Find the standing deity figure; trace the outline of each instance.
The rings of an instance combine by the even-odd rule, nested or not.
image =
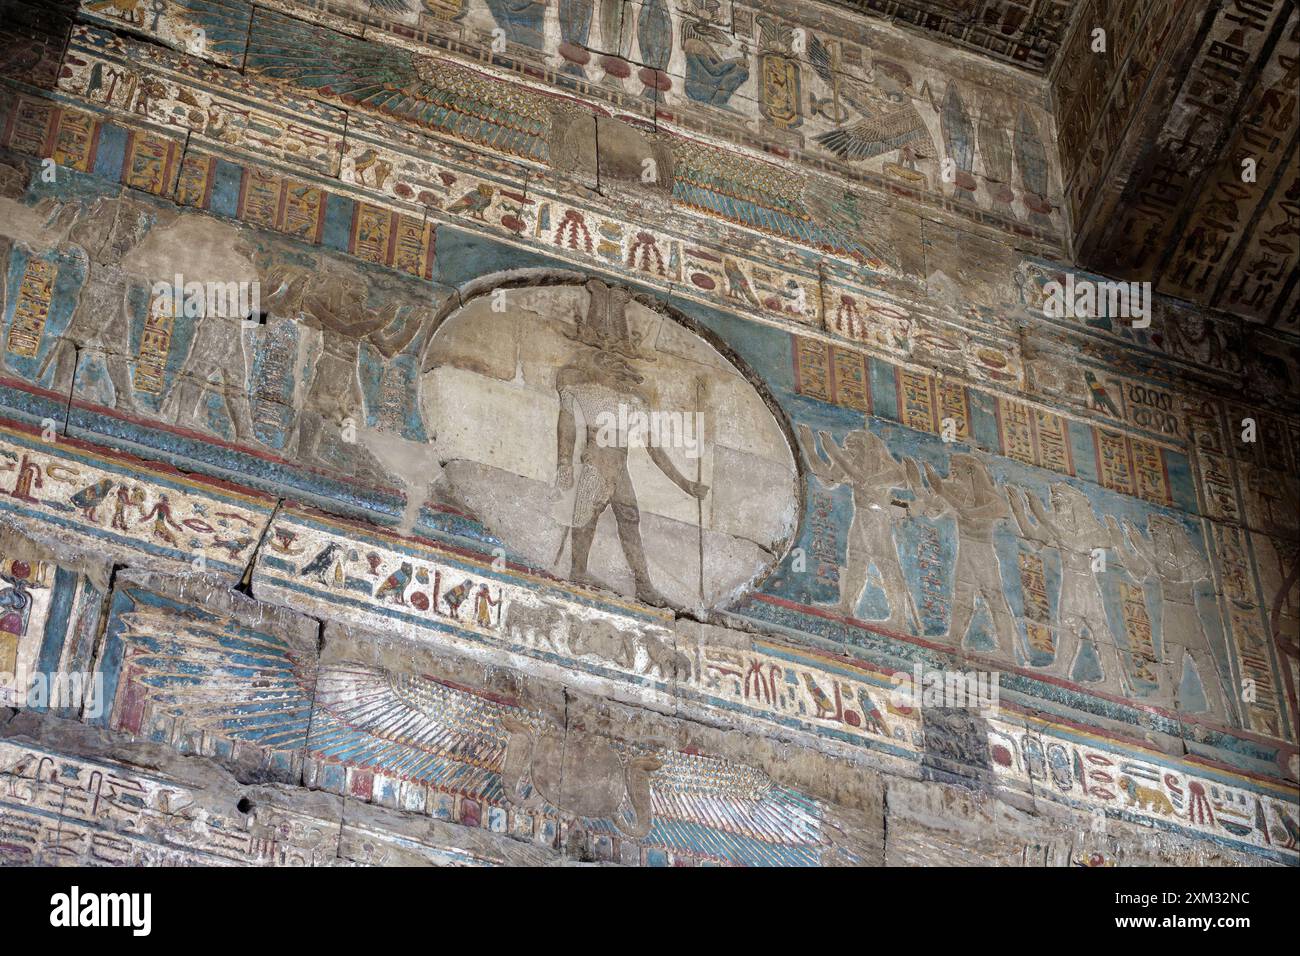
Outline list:
[[[626,408],[625,416],[647,413],[649,405],[642,390],[643,377],[629,362],[640,357],[628,329],[625,310],[631,295],[625,289],[609,289],[597,279],[587,283],[590,299],[586,316],[575,315],[580,354],[558,371],[555,384],[561,404],[557,428],[557,487],[567,490],[576,484],[571,531],[571,579],[578,583],[593,584],[586,565],[601,514],[612,507],[623,551],[634,579],[638,600],[661,605],[668,603],[651,582],[639,526],[640,515],[637,497],[628,468],[628,443],[621,439],[610,444],[601,423],[620,421],[620,405]],[[683,476],[662,448],[647,443],[646,450],[657,468],[686,494],[701,500],[707,495],[708,486]],[[580,414],[587,430],[576,477],[573,462],[577,436],[575,411]]]
[[[53,364],[55,368],[54,388],[71,387],[77,376],[76,362],[81,351],[97,352],[101,356],[114,392],[115,407],[127,411],[137,411],[130,368],[130,322],[129,305],[132,278],[120,267],[121,260],[142,242],[154,222],[151,211],[127,199],[98,198],[88,209],[84,202],[60,210],[58,216],[74,215],[74,223],[69,234],[70,242],[84,250],[87,257],[86,277],[68,326],[43,360],[36,377],[41,382]]]
[[[957,646],[962,642],[974,616],[976,598],[982,598],[992,618],[993,634],[998,653],[1006,655],[1016,632],[1014,619],[1004,592],[999,563],[993,541],[993,528],[998,521],[1008,516],[1008,506],[984,464],[972,455],[963,453],[951,456],[949,477],[942,480],[929,464],[925,466],[926,476],[933,492],[929,502],[930,516],[935,517],[951,512],[956,520],[958,536],[953,603],[948,639]]]
[[[1129,541],[1146,578],[1155,578],[1159,585],[1162,609],[1161,644],[1163,655],[1170,663],[1168,699],[1183,706],[1177,699],[1187,655],[1191,657],[1204,692],[1207,709],[1217,718],[1227,721],[1228,706],[1203,621],[1195,603],[1196,585],[1210,578],[1211,570],[1207,561],[1197,550],[1185,530],[1176,520],[1156,513],[1148,518],[1149,541],[1126,519],[1125,524]]]
[[[193,341],[175,385],[161,407],[163,417],[185,425],[202,425],[206,419],[206,398],[209,390],[217,390],[234,430],[236,441],[255,440],[248,390],[248,372],[243,339],[244,322],[247,317],[204,315],[197,320]],[[149,306],[167,316],[170,303],[163,300],[153,300]]]
[[[299,421],[297,455],[319,463],[319,449],[326,421],[341,427],[349,420],[357,421],[363,414],[365,400],[359,378],[360,347],[364,339],[374,346],[386,360],[395,357],[419,335],[429,333],[431,311],[402,323],[398,320],[399,303],[391,300],[380,309],[367,308],[365,280],[329,273],[317,273],[278,267],[271,270],[269,282],[271,310],[277,315],[294,316],[321,331],[322,347]]]
[[[819,454],[812,431],[805,424],[800,429],[800,440],[814,474],[826,485],[848,484],[852,489],[854,511],[848,534],[845,566],[840,577],[840,612],[852,617],[866,587],[869,563],[875,562],[890,604],[889,629],[919,632],[921,628],[913,600],[902,571],[894,535],[893,489],[908,486],[909,480],[904,466],[893,457],[882,439],[868,430],[853,431],[840,446],[825,432],[820,432],[821,444],[828,461]]]
[[[1097,650],[1105,680],[1111,681],[1121,674],[1117,651],[1112,640],[1100,585],[1093,571],[1095,549],[1123,550],[1123,535],[1113,517],[1107,516],[1106,525],[1098,521],[1090,501],[1084,493],[1064,482],[1054,482],[1050,491],[1052,510],[1048,511],[1036,495],[1017,489],[1007,496],[1022,537],[1029,541],[1055,548],[1060,555],[1062,579],[1059,606],[1059,636],[1050,672],[1056,676],[1069,677],[1085,633],[1090,637]],[[1036,523],[1031,523],[1024,508],[1026,498]]]

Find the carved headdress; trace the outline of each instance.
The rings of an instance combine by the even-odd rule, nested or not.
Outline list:
[[[625,358],[646,361],[654,360],[638,351],[641,335],[630,330],[626,315],[626,307],[631,298],[629,290],[618,287],[611,289],[602,281],[594,279],[585,284],[591,298],[585,315],[575,311],[576,332],[564,332],[570,339],[599,350],[617,354]]]

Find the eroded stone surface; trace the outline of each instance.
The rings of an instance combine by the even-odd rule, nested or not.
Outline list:
[[[472,300],[438,327],[426,359],[426,418],[437,441],[451,495],[481,517],[495,535],[511,543],[531,565],[574,581],[608,587],[652,604],[710,608],[738,592],[766,570],[775,552],[793,532],[796,513],[795,467],[786,439],[758,393],[720,353],[668,316],[596,280],[580,286],[506,288]],[[698,542],[693,557],[683,546],[693,531]]]
[[[79,15],[3,0],[0,49],[0,763],[4,851],[19,862],[492,865],[1009,863],[1039,865],[1296,863],[1297,855],[1298,512],[1300,353],[1294,334],[1294,157],[1289,155],[1296,16],[1279,2],[1253,4],[1239,30],[1224,5],[1195,5],[1166,31],[1167,11],[1048,4],[1014,23],[989,3],[959,25],[927,2],[888,5],[946,40],[817,4],[577,4],[243,3],[79,4]],[[1067,222],[1088,262],[1142,271],[1161,289],[1144,316],[1054,309],[1060,289],[1105,281],[1068,261]],[[650,448],[621,446],[619,407],[671,416]],[[1164,191],[1155,157],[1189,143],[1208,147]],[[1088,17],[1134,26],[1102,57],[1088,51]],[[1209,51],[1233,51],[1254,90],[1206,74]],[[955,702],[952,682],[997,676],[999,698]],[[1241,105],[1201,123],[1194,92]],[[1242,144],[1257,149],[1257,183],[1237,182]]]

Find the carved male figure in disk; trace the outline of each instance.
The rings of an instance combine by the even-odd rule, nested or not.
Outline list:
[[[586,439],[577,470],[571,541],[571,578],[578,583],[594,583],[587,570],[588,557],[601,515],[612,507],[625,557],[633,576],[638,599],[655,605],[667,603],[651,582],[639,527],[639,506],[628,468],[628,442],[602,440],[601,421],[619,421],[620,404],[628,417],[649,412],[641,387],[643,378],[628,361],[638,357],[624,314],[630,293],[621,289],[611,290],[595,279],[587,284],[590,300],[587,316],[577,315],[577,341],[584,347],[578,357],[558,371],[556,381],[560,410],[557,431],[557,486],[565,490],[575,485],[573,459],[577,435],[575,409],[586,425]],[[702,500],[708,492],[708,486],[683,476],[662,448],[647,444],[646,450],[657,468],[685,493]]]
[[[1055,657],[1051,665],[1051,673],[1068,678],[1084,633],[1088,633],[1097,649],[1105,679],[1111,684],[1120,674],[1118,655],[1111,638],[1099,582],[1094,573],[1094,549],[1123,548],[1123,535],[1113,517],[1107,515],[1107,524],[1099,523],[1086,494],[1064,482],[1054,482],[1051,488],[1052,511],[1048,512],[1037,496],[1017,489],[1008,496],[1011,509],[1023,538],[1041,545],[1055,547],[1060,554],[1062,577],[1059,610],[1060,627]],[[1025,509],[1026,497],[1036,523],[1031,523]]]
[[[920,626],[912,599],[901,569],[894,534],[892,490],[909,484],[904,466],[893,457],[882,439],[867,429],[851,432],[840,446],[825,432],[820,433],[822,447],[829,462],[818,453],[812,431],[805,424],[800,429],[801,443],[814,474],[826,485],[849,484],[852,488],[854,511],[848,534],[846,561],[840,580],[840,611],[852,617],[865,589],[869,563],[875,562],[891,607],[887,626],[896,630],[911,629],[919,633]]]
[[[942,480],[927,462],[925,469],[932,492],[931,501],[932,517],[951,511],[957,521],[958,538],[952,613],[948,637],[955,644],[961,643],[974,615],[976,597],[983,598],[992,618],[993,634],[999,652],[1005,654],[1015,633],[1015,623],[1004,593],[999,564],[993,542],[993,526],[1008,515],[1008,506],[983,463],[970,454],[956,454],[951,457],[949,478]]]

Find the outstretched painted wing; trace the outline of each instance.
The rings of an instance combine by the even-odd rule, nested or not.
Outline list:
[[[508,736],[502,720],[507,716],[530,724],[529,715],[519,709],[416,675],[393,675],[359,664],[340,664],[323,667],[317,679],[317,707],[309,748],[318,756],[370,768],[382,773],[435,786],[454,786],[459,791],[490,799],[503,798],[500,777]]]
[[[815,140],[842,158],[852,161],[869,159],[896,149],[911,142],[924,142],[928,134],[920,115],[911,104],[906,104],[893,111],[859,121],[816,136]]]
[[[514,155],[546,162],[550,117],[541,99],[453,64],[370,43],[276,14],[261,12],[250,35],[246,61],[246,70],[304,87],[348,105],[366,108]]]
[[[344,662],[322,665],[314,675],[295,658],[292,648],[273,635],[245,628],[228,619],[199,612],[180,622],[175,614],[142,600],[123,617],[119,634],[134,705],[177,727],[263,747],[282,755],[307,753],[316,759],[503,806],[507,803],[502,777],[510,734],[528,726],[539,741],[548,727],[544,719],[503,701],[421,675],[393,674],[367,664]],[[715,758],[640,744],[609,741],[623,763],[627,789],[624,808],[648,806],[651,825],[640,846],[741,865],[816,865],[831,846],[835,826],[821,803],[772,782],[763,772]],[[626,837],[611,819],[586,819],[588,830]]]
[[[663,749],[654,755],[663,764],[651,777],[653,824],[645,842],[737,863],[762,866],[816,865],[832,843],[825,806],[787,787],[779,786],[759,770],[711,757]]]
[[[183,619],[142,599],[135,609],[123,615],[118,636],[121,642],[121,666],[128,675],[129,700],[120,719],[138,723],[143,715],[183,718],[188,731],[199,731],[283,753],[298,752],[305,746],[311,715],[311,682],[289,645],[276,636],[198,611]]]
[[[834,84],[832,57],[829,50],[816,34],[813,34],[809,40],[808,47],[808,57],[817,75],[828,84]]]
[[[341,664],[323,668],[317,683],[317,710],[312,729],[311,750],[321,756],[335,757],[385,773],[470,793],[491,800],[504,799],[500,777],[508,735],[504,718],[542,730],[543,722],[521,709],[427,678],[412,675],[392,676],[362,665]],[[760,771],[714,758],[666,749],[623,744],[617,746],[625,763],[647,756],[660,764],[648,777],[653,823],[644,844],[751,865],[816,864],[830,844],[823,806],[792,790],[776,785]],[[612,820],[588,820],[589,827],[617,834]]]
[[[695,143],[685,143],[677,150],[673,189],[674,199],[687,206],[706,211],[725,220],[821,248],[850,255],[877,267],[885,260],[856,235],[821,217],[819,211],[805,201],[805,180],[774,164],[761,163]]]

